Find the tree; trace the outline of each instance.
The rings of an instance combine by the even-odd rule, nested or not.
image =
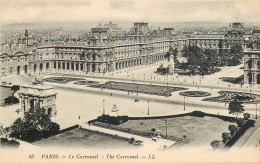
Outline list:
[[[214,150],[218,149],[218,148],[220,141],[216,140],[213,140],[211,143],[211,145]]]
[[[234,125],[229,125],[228,130],[232,133],[230,133],[232,137],[238,130],[238,128]]]
[[[153,128],[151,130],[153,133],[154,134],[156,130],[157,129]]]
[[[223,134],[222,132],[222,138],[224,143],[228,143],[227,142],[230,138],[230,137],[229,133],[224,132]]]
[[[46,114],[44,110],[40,109],[42,110],[36,108],[34,111],[30,109],[30,112],[25,112],[23,118],[17,118],[11,126],[11,128],[10,126],[11,132],[10,136],[24,140],[30,142],[40,139],[44,136],[49,135],[57,131],[59,131],[59,125],[51,121],[50,115]]]
[[[4,99],[4,104],[10,104],[8,105],[13,104],[19,103],[19,99],[14,96],[10,96]]]
[[[236,55],[234,56],[238,56],[241,60],[243,56],[243,49],[241,45],[240,44],[236,44],[232,46],[230,50],[230,53]]]
[[[14,93],[20,89],[20,86],[18,85],[13,85],[11,88],[12,91],[14,91],[12,94],[13,97],[14,95]]]
[[[247,120],[251,117],[249,113],[244,113],[244,119]]]
[[[5,137],[7,140],[10,133],[10,128],[8,127],[4,128],[3,125],[0,125],[0,136],[5,136]]]
[[[230,50],[230,56],[228,65],[233,66],[240,64],[241,64],[241,61],[243,57],[243,50],[241,45],[240,44],[236,44],[232,46]]]
[[[239,128],[240,127],[241,128],[244,124],[244,120],[240,118],[239,117],[236,121],[236,122]]]
[[[218,51],[222,52],[223,47],[223,43],[222,40],[219,40],[219,42],[218,46],[220,50]]]
[[[243,113],[245,111],[243,107],[244,107],[240,101],[239,103],[237,99],[233,99],[229,104],[228,111],[229,109],[229,114],[235,114],[237,119],[237,115],[240,113]]]

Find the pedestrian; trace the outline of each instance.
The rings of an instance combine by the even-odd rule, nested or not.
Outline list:
[[[79,118],[80,120],[80,115]]]
[[[112,97],[112,92],[111,95]]]

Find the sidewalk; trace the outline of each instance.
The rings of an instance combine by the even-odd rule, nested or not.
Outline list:
[[[133,137],[136,141],[137,140],[143,141],[143,146],[139,149],[148,150],[156,150],[161,149],[163,145],[171,146],[171,145],[175,144],[175,142],[170,140],[163,139],[161,138],[155,142],[156,141],[151,140],[151,138],[148,138],[132,134],[118,131],[104,128],[92,125],[90,126],[87,124],[81,124],[82,128],[89,129],[89,130],[98,131],[112,135],[117,135],[122,137],[129,138],[129,139]]]

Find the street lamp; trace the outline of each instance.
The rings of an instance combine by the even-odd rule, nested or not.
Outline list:
[[[167,74],[167,88],[168,86],[168,72]]]
[[[168,123],[169,122],[165,121],[166,133],[166,139],[167,137],[167,127]]]
[[[138,94],[138,82],[137,84],[137,96]]]
[[[103,100],[103,116],[105,113],[105,100]]]
[[[255,119],[257,119],[257,102],[256,105],[256,115]]]
[[[149,100],[147,101],[148,103],[148,116],[149,114]]]
[[[185,95],[184,97],[184,111],[185,109]]]

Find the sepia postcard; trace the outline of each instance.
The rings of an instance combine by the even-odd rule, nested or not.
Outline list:
[[[254,163],[260,163],[260,16],[260,0],[82,0],[0,0],[0,164],[103,163]]]

